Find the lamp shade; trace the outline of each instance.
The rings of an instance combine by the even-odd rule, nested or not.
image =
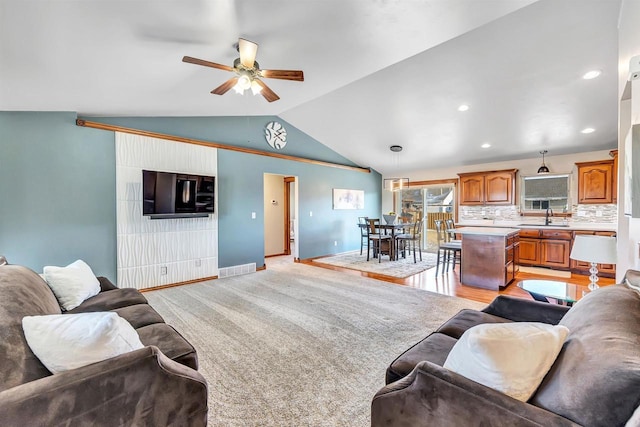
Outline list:
[[[576,260],[604,264],[617,264],[616,237],[605,236],[583,235],[576,235],[574,240],[573,247],[571,251],[570,258]]]

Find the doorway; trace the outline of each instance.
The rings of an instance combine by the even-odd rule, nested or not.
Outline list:
[[[297,178],[292,176],[264,173],[264,231],[265,257],[290,256],[292,261],[298,258],[297,195]]]
[[[438,246],[434,220],[456,219],[457,203],[456,180],[445,180],[447,181],[423,182],[411,183],[411,187],[400,191],[395,201],[397,212],[400,212],[400,216],[406,217],[406,222],[412,222],[416,220],[418,215],[422,214],[424,219],[423,228],[423,238],[421,244],[422,249],[426,251],[436,253]]]

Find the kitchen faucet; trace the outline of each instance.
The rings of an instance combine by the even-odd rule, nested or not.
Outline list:
[[[551,223],[550,218],[550,216],[553,216],[553,211],[549,206],[546,210],[545,219],[545,226],[547,226]]]

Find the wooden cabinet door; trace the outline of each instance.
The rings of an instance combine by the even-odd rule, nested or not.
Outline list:
[[[605,161],[578,163],[578,203],[583,204],[608,204],[613,203],[613,171],[614,167],[613,160],[603,160]]]
[[[514,174],[507,172],[497,172],[493,173],[490,173],[485,176],[485,198],[486,204],[513,204]]]
[[[519,263],[522,264],[535,265],[540,264],[540,239],[534,239],[520,238],[520,241],[518,251],[518,255]]]
[[[597,269],[598,267],[599,272],[613,274],[615,278],[616,267],[615,264],[597,264]],[[603,236],[613,236],[617,234],[615,232],[603,231],[597,231],[593,234]],[[590,263],[586,263],[588,264],[588,268],[590,268]]]
[[[460,205],[480,205],[484,204],[484,175],[470,175],[466,176],[460,177]]]
[[[570,257],[569,259],[571,242],[564,240],[542,240],[541,245],[541,265],[549,267],[570,268]]]
[[[613,203],[616,204],[617,202],[618,182],[618,150],[613,150],[609,153],[613,158],[613,166],[612,189],[612,193]]]

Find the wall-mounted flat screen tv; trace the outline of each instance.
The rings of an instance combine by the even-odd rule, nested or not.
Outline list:
[[[215,177],[198,175],[193,174],[143,170],[143,215],[149,216],[153,219],[163,218],[190,217],[202,217],[214,213]]]

